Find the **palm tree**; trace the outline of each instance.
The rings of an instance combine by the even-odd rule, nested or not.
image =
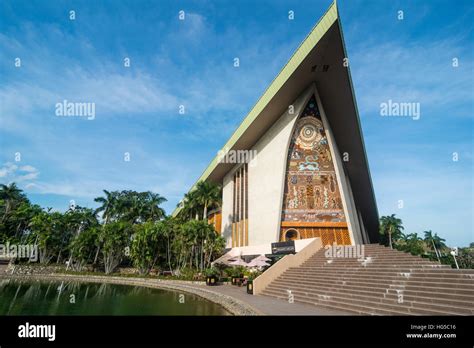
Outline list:
[[[436,246],[439,249],[437,250],[448,247],[445,245],[446,240],[438,236],[437,233],[435,233],[433,238]]]
[[[26,199],[22,192],[22,190],[17,187],[16,183],[12,183],[8,185],[0,184],[0,199],[5,202],[5,209],[4,214],[2,218],[2,223],[14,207],[17,202],[23,201]]]
[[[98,208],[96,209],[95,213],[103,212],[104,226],[107,225],[111,218],[115,213],[117,209],[117,192],[110,192],[104,189],[105,197],[98,197],[94,199],[94,201],[103,204]],[[101,242],[98,242],[97,248],[93,263],[96,264],[99,254],[101,246]]]
[[[149,213],[149,218],[153,220],[159,220],[165,217],[165,213],[164,209],[159,206],[168,200],[157,193],[149,192],[148,193],[148,202],[147,202]]]
[[[404,243],[408,242],[409,237],[409,233],[408,235],[401,232],[399,236],[399,240],[403,241]]]
[[[106,190],[103,190],[104,194],[105,192],[105,197],[98,197],[94,199],[94,201],[103,204],[98,208],[96,209],[96,213],[103,212],[104,223],[105,225],[109,222],[111,218],[115,213],[117,209],[117,196],[116,192],[110,192]]]
[[[407,250],[405,251],[408,251],[414,255],[420,255],[422,254],[424,250],[422,241],[423,239],[419,237],[417,233],[411,233],[406,236],[407,238]]]
[[[190,192],[185,194],[182,203],[178,204],[179,206],[180,204],[182,208],[179,215],[182,219],[187,220],[189,215],[189,220],[192,220],[194,214],[197,221],[199,217],[198,211],[200,207],[196,191],[192,191]]]
[[[442,256],[441,254],[441,250],[446,248],[447,247],[445,243],[446,241],[446,240],[438,236],[436,232],[433,237],[434,244],[437,249],[440,256]]]
[[[126,191],[121,191],[118,195],[117,211],[118,219],[127,221],[133,224],[142,222],[147,219],[145,217],[146,213],[146,193],[139,193],[135,191],[128,190]]]
[[[436,232],[433,236],[433,234],[431,230],[428,231],[424,231],[425,236],[424,241],[427,243],[432,245],[439,262],[440,262],[441,253],[441,249],[447,248],[445,242],[446,240],[438,236]]]
[[[203,206],[203,219],[207,219],[207,213],[209,207],[215,206],[219,206],[222,200],[221,195],[221,187],[218,185],[209,181],[200,181],[196,186],[196,198],[199,203]]]
[[[424,232],[425,237],[424,240],[427,244],[431,244],[432,245],[438,260],[439,263],[440,261],[440,257],[434,241],[432,231],[430,230]]]
[[[417,233],[410,233],[412,234],[408,234],[407,237],[408,241],[417,242],[421,241],[422,239],[423,238],[419,237]]]
[[[389,216],[382,216],[380,219],[381,224],[380,225],[380,231],[383,235],[387,235],[388,234],[390,248],[393,249],[392,241],[392,237],[396,237],[395,238],[399,237],[402,232],[404,228],[402,224],[402,220],[398,218],[395,217],[395,214],[393,214]]]

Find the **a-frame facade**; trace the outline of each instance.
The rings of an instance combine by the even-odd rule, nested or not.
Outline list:
[[[246,248],[248,254],[260,254],[262,247],[275,242],[290,240],[303,240],[319,236],[324,244],[355,244],[372,243],[378,241],[378,215],[350,73],[337,6],[333,3],[249,113],[219,153],[249,152],[245,162],[223,161],[218,154],[198,180],[209,180],[222,185],[222,206],[209,218],[217,225],[229,248]]]

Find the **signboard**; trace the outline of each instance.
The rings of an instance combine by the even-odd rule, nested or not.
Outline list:
[[[271,246],[272,250],[272,254],[277,255],[289,254],[293,254],[296,252],[295,249],[295,245],[294,241],[287,241],[285,242],[280,242],[272,243]]]

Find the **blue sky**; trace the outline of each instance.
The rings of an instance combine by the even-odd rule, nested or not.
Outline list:
[[[33,202],[60,210],[66,209],[71,199],[83,206],[95,207],[93,200],[105,189],[153,190],[168,198],[165,209],[169,213],[210,162],[332,1],[43,1],[3,0],[0,6],[0,183],[16,181]],[[449,244],[463,246],[473,241],[473,183],[474,41],[472,20],[474,8],[471,1],[416,1],[351,1],[338,2],[373,182],[380,215],[395,213],[402,218],[407,233],[430,229],[446,238]],[[55,117],[55,104],[64,100],[96,103],[96,119]],[[404,117],[380,117],[380,104],[389,100],[420,103],[421,117],[417,121]],[[180,9],[187,13],[184,22],[177,19]],[[233,67],[234,57],[240,58],[240,68]],[[295,13],[294,21],[287,20],[290,9]],[[69,20],[69,10],[75,11],[76,20]],[[130,58],[131,67],[124,67],[125,57]],[[21,58],[21,67],[15,67],[15,58]],[[179,113],[179,105],[185,105],[185,115]],[[124,161],[124,152],[130,153],[130,162]],[[21,153],[21,162],[15,162],[16,152]],[[460,66],[452,67],[453,58],[457,58]],[[397,19],[399,9],[403,11],[403,20]],[[453,152],[460,157],[453,162]]]

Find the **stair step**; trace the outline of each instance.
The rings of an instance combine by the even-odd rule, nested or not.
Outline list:
[[[316,299],[300,294],[294,297],[294,301],[313,304],[319,306],[324,306],[328,308],[334,308],[358,313],[368,315],[459,315],[459,313],[450,311],[450,307],[441,307],[436,310],[425,308],[412,307],[408,305],[384,303],[385,302],[376,303],[365,301],[355,300],[351,298],[347,299],[343,297],[332,296],[330,300],[322,300]],[[266,295],[283,299],[288,300],[288,295],[274,290],[265,290],[263,295]]]
[[[330,288],[315,288],[301,287],[296,289],[305,293],[310,294],[324,294],[329,295],[338,293],[340,296],[355,297],[351,294],[358,295],[364,295],[372,297],[384,296],[384,299],[398,300],[398,295],[402,294],[405,302],[420,302],[428,304],[438,304],[466,309],[469,314],[474,307],[473,302],[454,297],[434,297],[428,293],[422,294],[425,296],[415,295],[404,290],[399,293],[393,288],[389,293],[385,291],[365,289],[357,289],[357,293],[354,293],[354,290],[349,288],[344,289]],[[285,288],[289,290],[295,289],[284,284],[274,284],[279,289]]]
[[[400,283],[404,285],[418,285],[430,287],[446,287],[448,286],[452,288],[455,283],[456,288],[469,290],[473,288],[473,282],[468,279],[460,279],[434,278],[436,277],[416,279],[418,278],[408,278],[397,275],[391,275],[387,276],[383,275],[364,274],[354,275],[342,275],[320,274],[306,274],[296,273],[287,271],[281,277],[291,276],[294,279],[299,279],[303,278],[323,283],[325,282],[341,280],[348,280],[371,283],[379,282],[380,283],[389,281],[393,284]]]
[[[449,284],[441,284],[445,287],[440,286],[424,285],[424,282],[420,285],[409,283],[411,284],[398,284],[395,282],[388,280],[384,281],[370,282],[371,278],[366,281],[360,281],[352,279],[337,279],[331,280],[323,279],[317,282],[311,279],[298,277],[289,276],[281,277],[281,276],[274,281],[277,282],[283,281],[289,284],[296,284],[316,286],[322,285],[333,286],[344,286],[343,281],[346,286],[376,288],[384,289],[402,287],[407,291],[420,292],[426,291],[427,288],[430,292],[461,295],[474,299],[474,288],[470,287],[462,289],[450,287]]]
[[[392,315],[396,314],[401,315],[406,315],[410,313],[400,311],[399,312],[392,310],[375,309],[375,307],[372,311],[366,306],[356,305],[350,302],[340,301],[342,302],[337,302],[333,301],[329,302],[319,302],[312,299],[307,298],[302,297],[295,298],[295,302],[305,303],[315,305],[316,307],[320,307],[334,309],[338,309],[364,315]],[[263,295],[279,298],[284,300],[288,300],[288,297],[279,293],[273,291],[269,291],[265,290]]]
[[[326,257],[326,249],[320,250],[310,257],[299,267],[291,267],[269,284],[263,291],[263,295],[288,299],[287,290],[291,290],[296,302],[310,303],[319,307],[338,309],[366,315],[474,315],[474,270],[458,270],[431,260],[376,244],[364,245],[365,262],[356,258]],[[403,295],[403,302],[399,303],[399,294]]]
[[[356,294],[365,294],[369,296],[382,296],[386,298],[397,300],[399,292],[401,290],[400,294],[402,294],[404,299],[409,302],[418,301],[429,303],[443,304],[467,308],[469,311],[474,308],[474,301],[472,297],[462,296],[441,296],[438,294],[432,294],[427,292],[421,293],[403,289],[393,289],[358,287],[347,286],[335,287],[313,286],[305,284],[289,284],[288,282],[281,281],[275,282],[268,288],[277,288],[281,290],[301,291],[310,294],[319,294],[323,293],[328,294],[335,294],[333,293],[346,294],[349,296],[356,290]]]
[[[357,271],[364,270],[388,272],[400,271],[409,272],[413,272],[417,271],[421,274],[426,274],[431,272],[435,272],[436,274],[459,275],[463,275],[467,277],[472,277],[474,273],[464,272],[457,272],[451,269],[438,267],[426,266],[403,265],[399,265],[392,267],[388,267],[381,265],[352,265],[352,266],[333,264],[326,264],[322,265],[302,265],[296,268],[303,270],[318,270],[316,269],[324,270],[339,271],[337,270],[348,271]]]
[[[433,278],[449,280],[453,280],[457,279],[461,280],[474,282],[474,278],[471,274],[453,273],[445,273],[427,272],[416,270],[411,271],[403,270],[373,270],[361,268],[359,269],[352,269],[348,268],[344,269],[337,269],[333,270],[321,268],[311,268],[313,269],[291,267],[286,271],[290,273],[297,273],[302,275],[313,274],[330,274],[338,276],[343,275],[362,275],[391,276],[396,276],[405,277],[407,274],[409,278],[415,277],[420,279],[429,278]]]
[[[448,279],[452,280],[457,279],[470,281],[474,281],[474,277],[470,274],[456,273],[452,273],[434,272],[418,270],[409,270],[401,269],[397,270],[377,269],[378,270],[363,268],[347,268],[329,269],[321,267],[314,267],[310,268],[306,267],[292,267],[287,270],[287,272],[293,272],[303,274],[332,274],[339,275],[343,274],[348,275],[359,275],[363,274],[404,276],[404,274],[409,274],[409,277],[428,278],[433,278],[434,275],[437,278]]]
[[[472,314],[472,310],[467,308],[462,308],[451,306],[447,306],[439,304],[416,302],[406,302],[400,304],[395,300],[385,299],[382,297],[374,301],[375,299],[371,297],[359,295],[353,295],[348,298],[345,296],[337,294],[326,295],[326,294],[315,295],[311,296],[300,290],[295,290],[291,292],[293,293],[295,302],[301,300],[300,297],[305,299],[314,303],[329,302],[348,303],[348,304],[364,306],[369,308],[391,310],[407,314],[416,314],[418,310],[423,311],[428,314],[454,315],[462,313],[464,315]],[[283,298],[288,298],[287,293],[280,290],[279,293],[277,289],[276,293],[281,294]],[[271,291],[275,293],[275,289],[265,289],[267,293]],[[372,311],[368,311],[368,313],[372,313]]]

